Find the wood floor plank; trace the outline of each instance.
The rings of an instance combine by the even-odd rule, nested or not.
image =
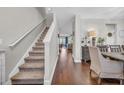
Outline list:
[[[75,63],[73,62],[72,53],[68,52],[65,48],[62,48],[61,51],[58,62],[56,68],[53,78],[52,84],[55,85],[53,84],[58,85],[97,85],[97,79],[98,79],[96,74],[92,72],[92,77],[91,77],[89,72],[90,70],[90,62],[86,63],[85,62],[79,63]],[[119,81],[114,79],[115,80],[111,79],[103,79],[102,82],[103,86],[104,84],[106,85],[110,85],[110,84],[114,85],[115,84],[119,84]]]

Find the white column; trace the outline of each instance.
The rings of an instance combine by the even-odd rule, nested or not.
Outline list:
[[[80,17],[81,16],[77,15],[75,17],[75,26],[74,39],[74,56],[73,54],[74,58],[74,62],[76,63],[80,63],[81,61],[81,46],[80,33]]]

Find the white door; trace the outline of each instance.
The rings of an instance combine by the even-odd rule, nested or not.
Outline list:
[[[116,24],[106,24],[106,28],[107,28],[107,44],[112,45],[116,44],[116,41],[117,39],[116,39],[116,32],[117,32]],[[111,36],[109,36],[111,34]],[[108,35],[109,34],[109,35]]]

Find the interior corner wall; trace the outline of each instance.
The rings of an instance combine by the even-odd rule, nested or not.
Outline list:
[[[52,25],[53,17],[53,13],[48,13],[47,16],[47,27],[50,27],[51,23]]]
[[[31,36],[26,37],[26,42],[24,38],[17,46],[12,49],[10,49],[9,45],[19,39],[21,36],[30,31],[35,27],[41,22],[42,22],[43,18],[42,14],[36,9],[38,8],[29,7],[31,8],[21,7],[8,7],[2,8],[1,6],[0,11],[0,40],[2,41],[0,45],[0,48],[5,49],[6,49],[6,56],[5,61],[6,59],[5,65],[6,75],[6,79],[7,81],[8,77],[9,74],[20,59],[24,54],[29,47],[32,43],[38,34],[42,31],[41,28],[42,27],[37,28],[31,35]],[[22,42],[24,43],[21,43]]]

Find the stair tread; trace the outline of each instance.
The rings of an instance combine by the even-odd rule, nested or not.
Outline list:
[[[44,47],[44,44],[37,45],[37,43],[35,43],[35,47],[36,46]]]
[[[14,76],[10,79],[14,80],[13,79],[15,80],[22,79],[42,79],[44,75],[42,71],[37,71],[29,72],[31,71],[27,72],[19,72]]]
[[[35,46],[44,46],[44,43],[38,42],[37,43],[36,41]]]
[[[29,56],[24,59],[44,59],[44,56]]]
[[[37,42],[39,41],[35,42],[35,43],[39,43],[44,44],[43,42]]]
[[[44,80],[44,45],[43,40],[45,36],[48,31],[48,28],[46,28],[37,41],[36,43],[35,41],[35,45],[32,47],[32,51],[29,51],[29,56],[24,58],[25,63],[20,66],[19,67],[19,72],[17,73],[12,77],[11,78],[12,84],[18,84],[16,85],[23,84],[43,84]]]
[[[32,48],[44,48],[44,46],[35,46]]]
[[[20,68],[43,68],[44,67],[44,63],[25,63],[21,65]]]
[[[28,80],[26,79],[30,80],[29,79],[33,80],[38,79],[43,79],[44,75],[43,71],[34,71],[32,72],[28,71],[26,72],[19,72],[10,79],[15,80]]]
[[[42,49],[41,51],[37,50],[34,50],[29,52],[29,56],[44,56],[44,51]]]
[[[30,53],[44,53],[44,51],[42,51],[32,50],[34,51],[30,51]]]
[[[37,49],[44,50],[44,47],[34,46],[36,47],[32,47],[32,49]]]
[[[37,41],[44,42],[42,41],[44,40],[39,38]]]

